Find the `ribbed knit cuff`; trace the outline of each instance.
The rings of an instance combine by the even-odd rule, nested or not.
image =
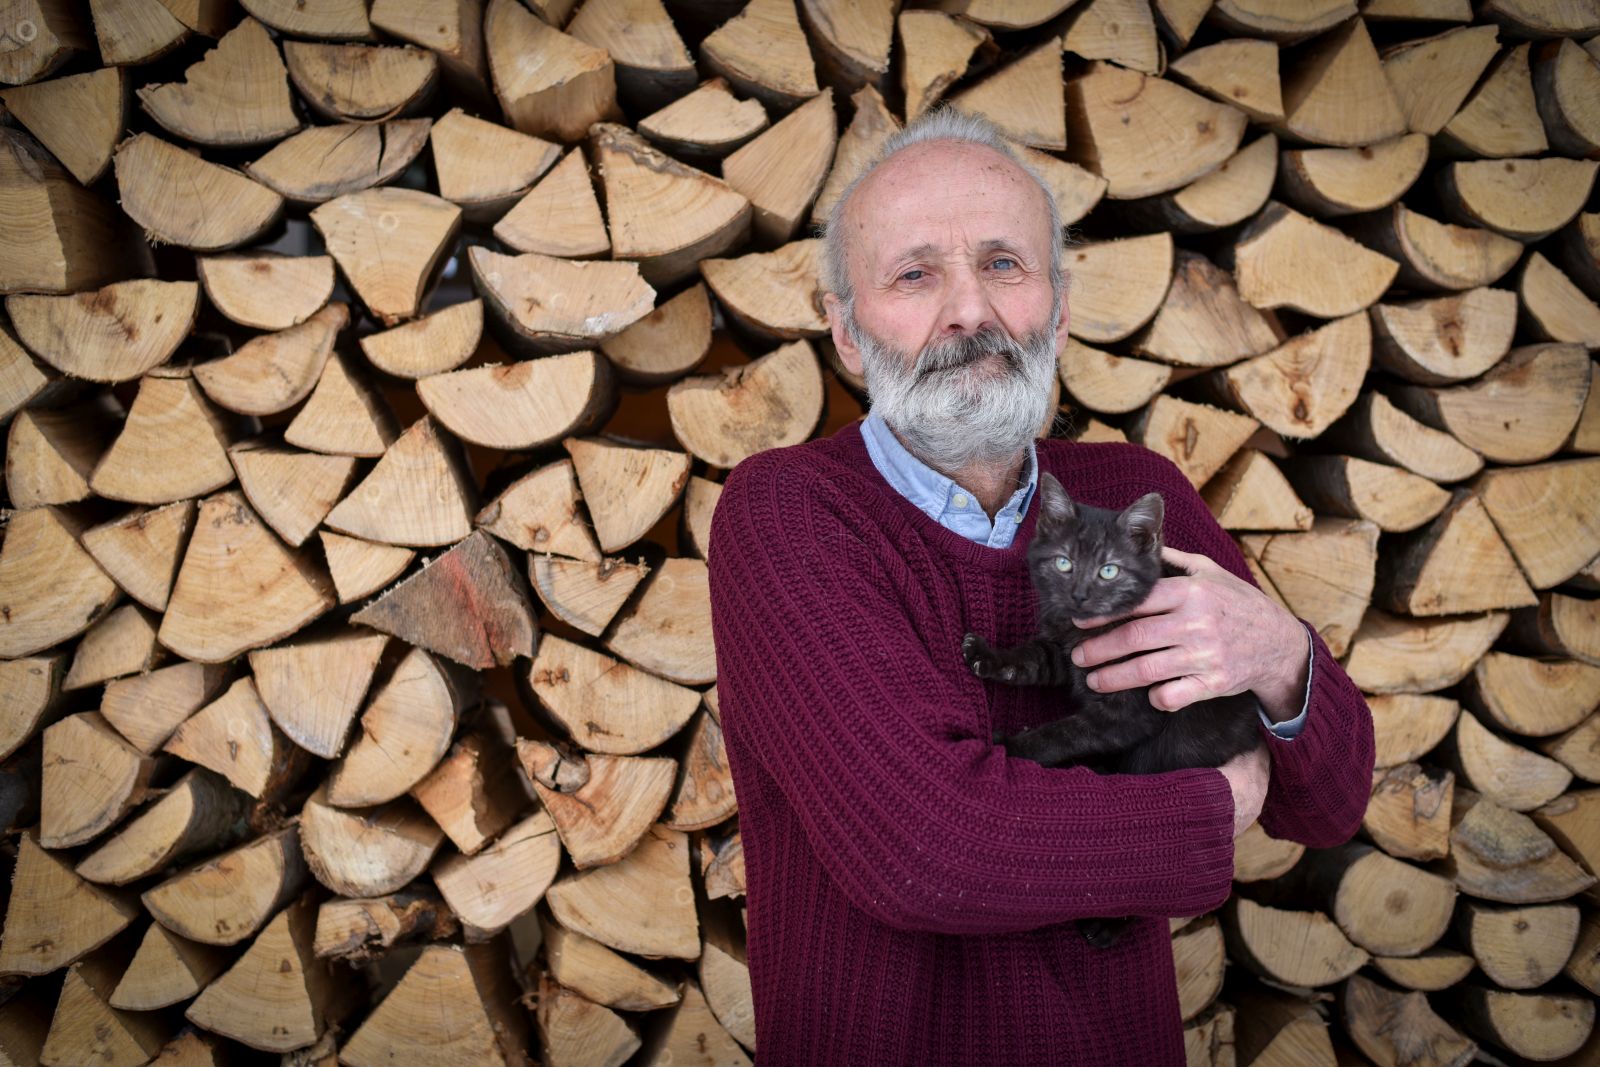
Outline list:
[[[1194,915],[1219,907],[1231,891],[1234,847],[1233,834],[1234,807],[1231,789],[1221,772],[1207,772],[1196,786],[1197,797],[1186,811],[1187,830],[1195,843],[1181,870],[1186,898],[1201,902]]]

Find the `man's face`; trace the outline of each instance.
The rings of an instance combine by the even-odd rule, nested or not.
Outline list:
[[[1067,308],[1051,287],[1050,264],[1054,234],[1042,191],[1018,166],[988,148],[953,142],[933,142],[907,148],[881,167],[854,193],[844,219],[847,260],[856,293],[853,310],[845,308],[832,293],[826,298],[835,342],[845,366],[865,376],[874,404],[904,440],[934,466],[950,470],[977,458],[1000,458],[1024,447],[1044,418],[1058,354],[1067,334]]]

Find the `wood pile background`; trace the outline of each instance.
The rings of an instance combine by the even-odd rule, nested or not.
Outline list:
[[[1252,832],[1239,843],[1236,894],[1221,913],[1173,925],[1192,1064],[1600,1063],[1600,599],[1600,198],[1600,2],[1584,0],[949,0],[903,8],[894,0],[320,0],[14,0],[0,8],[0,387],[7,515],[0,565],[0,819],[6,829],[0,1063],[737,1065],[754,1053],[741,920],[742,854],[718,719],[703,551],[722,476],[751,452],[828,433],[862,413],[860,392],[829,350],[816,285],[815,222],[880,138],[939,100],[990,115],[1028,148],[1075,231],[1071,327],[1056,435],[1134,439],[1175,459],[1244,547],[1264,587],[1314,624],[1372,700],[1381,757],[1361,840],[1313,854]]]

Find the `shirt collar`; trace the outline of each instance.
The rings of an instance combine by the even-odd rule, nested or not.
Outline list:
[[[941,525],[949,526],[953,516],[980,516],[986,526],[990,523],[973,494],[950,478],[929,466],[904,447],[877,409],[872,409],[862,423],[861,432],[872,461],[894,489]],[[1038,464],[1035,444],[1031,439],[1026,448],[1020,486],[1000,509],[995,520],[1018,524],[1025,515],[1038,483]]]

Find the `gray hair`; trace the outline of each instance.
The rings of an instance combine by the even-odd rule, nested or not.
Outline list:
[[[1065,235],[1059,209],[1052,191],[1038,171],[1019,155],[997,125],[985,116],[958,111],[946,104],[925,113],[888,138],[869,162],[846,186],[831,208],[823,237],[821,279],[824,289],[835,294],[844,305],[847,321],[853,320],[854,289],[848,273],[843,221],[850,199],[860,185],[876,170],[896,154],[914,145],[934,141],[953,141],[989,148],[1014,163],[1036,183],[1044,197],[1054,238],[1051,254],[1050,277],[1053,292],[1060,294],[1064,290],[1065,276],[1062,264]]]

